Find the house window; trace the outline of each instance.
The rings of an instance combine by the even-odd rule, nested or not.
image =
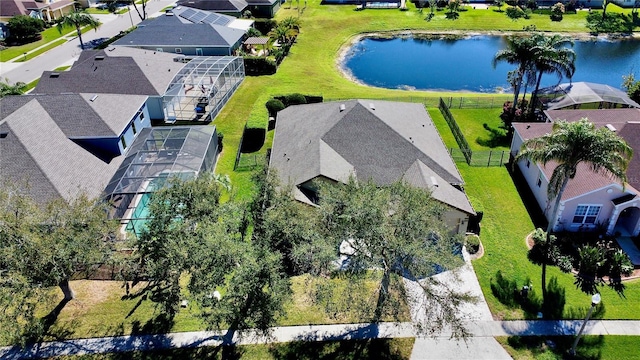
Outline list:
[[[175,48],[175,53],[180,54],[182,53],[181,48]]]
[[[120,141],[122,145],[123,149],[126,149],[127,146],[126,141],[123,135],[122,137],[121,135],[120,140]]]
[[[131,124],[132,129],[133,133],[134,134],[138,133],[137,132],[135,125],[135,121],[134,120]]]
[[[542,181],[542,174],[540,171],[536,185],[539,187],[541,187]]]
[[[600,205],[578,205],[575,212],[572,223],[577,224],[595,224],[597,218],[602,206]]]
[[[526,165],[527,168],[531,167],[530,166],[530,160],[527,160]]]

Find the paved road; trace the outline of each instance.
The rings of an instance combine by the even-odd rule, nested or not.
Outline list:
[[[78,39],[75,36],[73,39],[37,57],[21,63],[0,63],[0,77],[4,80],[5,76],[11,83],[22,82],[27,83],[39,78],[43,71],[49,71],[61,66],[70,65],[77,59],[81,51]],[[132,23],[136,24],[141,21],[132,6],[131,9],[131,19],[128,13],[117,15],[93,15],[103,23],[97,31],[91,30],[83,34],[83,41],[86,43],[92,40],[102,38],[109,38],[118,34],[119,32],[130,28]],[[147,14],[157,14],[160,10],[169,5],[173,4],[176,0],[150,0],[147,6]]]

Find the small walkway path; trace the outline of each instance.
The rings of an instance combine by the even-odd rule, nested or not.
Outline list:
[[[66,355],[75,355],[154,350],[162,349],[213,346],[229,343],[241,345],[288,342],[295,341],[319,341],[363,339],[416,337],[416,341],[425,339],[428,351],[417,356],[417,358],[443,358],[438,354],[443,354],[445,358],[467,359],[463,353],[448,353],[448,351],[464,350],[473,352],[473,358],[483,358],[477,347],[498,336],[576,335],[583,320],[554,321],[534,320],[523,321],[477,321],[468,324],[472,336],[466,342],[462,341],[455,342],[455,349],[451,344],[444,346],[449,340],[450,334],[445,332],[433,338],[422,338],[411,323],[350,324],[277,327],[273,328],[269,336],[265,336],[256,331],[250,330],[236,333],[231,341],[225,341],[225,332],[189,332],[154,335],[141,335],[80,339],[41,343],[23,350],[19,348],[9,347],[0,348],[0,359],[35,359]],[[588,335],[627,335],[640,336],[640,321],[593,320],[588,323],[583,334]],[[497,354],[492,353],[490,358],[495,359]]]

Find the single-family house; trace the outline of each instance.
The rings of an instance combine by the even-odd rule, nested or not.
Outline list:
[[[45,71],[33,92],[37,94],[57,94],[71,92],[102,94],[147,95],[146,107],[152,120],[161,120],[172,123],[178,120],[213,120],[244,79],[244,63],[241,57],[222,56],[224,57],[202,56],[186,57],[168,53],[124,47],[110,47],[105,50],[95,50],[83,51],[78,59],[68,71]]]
[[[248,11],[250,12],[252,17],[261,18],[270,18],[274,17],[282,2],[282,0],[179,0],[177,3],[178,6],[185,6],[198,9],[220,13],[236,17],[241,17]]]
[[[135,30],[111,44],[116,47],[130,47],[162,52],[166,52],[194,56],[224,56],[233,55],[247,37],[246,33],[253,24],[253,20],[239,19],[229,16],[182,6],[178,6],[172,10],[156,18],[148,19],[139,24]]]
[[[56,198],[74,199],[81,191],[92,197],[99,196],[122,161],[122,156],[141,130],[151,125],[145,96],[85,93],[67,93],[69,94],[8,96],[0,99],[0,184],[12,183],[20,185],[37,201],[46,202]]]
[[[6,23],[13,17],[19,15],[25,15],[41,19],[47,22],[50,22],[58,19],[74,10],[74,0],[33,0],[29,1],[13,0],[0,0],[0,23]]]
[[[146,220],[148,199],[172,176],[189,179],[204,171],[213,171],[219,150],[216,126],[165,126],[152,128],[146,102],[147,96],[106,94],[68,93],[64,94],[8,96],[0,99],[0,186],[16,187],[41,204],[57,199],[71,201],[83,193],[92,198],[101,197],[109,201],[111,208],[110,216],[121,220],[123,233],[140,232]]]
[[[545,166],[523,159],[517,164],[540,207],[549,221],[553,222],[555,231],[573,231],[592,230],[600,226],[610,234],[618,233],[634,236],[640,234],[640,159],[640,118],[640,109],[626,108],[627,109],[547,110],[545,114],[549,121],[545,123],[514,123],[514,134],[511,146],[512,154],[516,155],[525,140],[541,136],[552,131],[552,121],[563,120],[571,122],[586,118],[599,127],[605,127],[621,136],[635,152],[627,171],[627,183],[623,184],[607,175],[595,173],[585,163],[579,164],[577,176],[569,182],[561,200],[557,218],[551,219],[552,205],[547,196],[547,189],[552,172],[557,164],[549,163]]]
[[[352,176],[361,181],[371,181],[384,186],[403,179],[414,186],[430,189],[433,198],[448,206],[446,217],[447,224],[454,232],[465,234],[470,218],[475,213],[463,189],[463,181],[438,132],[423,105],[419,104],[374,100],[349,100],[332,102],[291,106],[278,112],[269,166],[276,170],[283,184],[291,185],[295,199],[308,204],[314,203],[316,181],[345,182]]]

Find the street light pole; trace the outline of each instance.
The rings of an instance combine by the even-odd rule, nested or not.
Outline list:
[[[592,301],[591,306],[578,333],[571,349],[570,352],[571,356],[576,355],[576,348],[578,344],[579,340],[586,325],[596,306],[600,303],[601,299],[601,297],[599,293],[597,293],[592,296]]]
[[[135,27],[134,26],[132,19],[132,17],[130,9],[130,5],[127,5],[127,7],[128,11],[127,11],[129,15],[131,24],[131,28]]]

